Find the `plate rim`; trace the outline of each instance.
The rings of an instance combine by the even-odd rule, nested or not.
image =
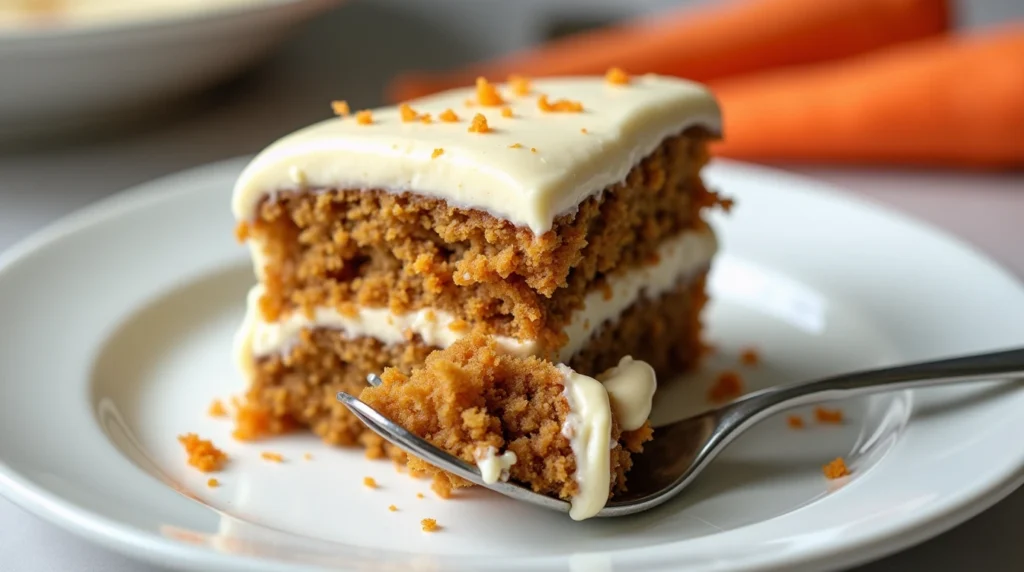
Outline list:
[[[213,566],[226,570],[320,570],[316,567],[270,559],[220,552],[175,541],[115,520],[68,502],[61,496],[40,488],[0,458],[0,495],[38,517],[114,551],[153,563],[168,565],[169,561],[195,570]],[[759,570],[796,570],[846,567],[874,560],[917,544],[953,528],[986,510],[1024,485],[1024,457],[1017,461],[1015,470],[999,475],[970,494],[941,506],[932,517],[914,520],[896,531],[875,532],[850,543],[812,546],[798,553],[775,556],[772,560],[754,563]],[[0,276],[36,251],[72,233],[124,215],[132,210],[175,198],[190,191],[190,184],[229,170],[239,170],[252,157],[242,156],[209,163],[162,176],[115,193],[55,220],[16,242],[0,253]],[[902,225],[909,225],[966,252],[1016,288],[1024,298],[1024,288],[1020,279],[973,244],[941,228],[871,199],[842,190],[839,186],[807,176],[776,168],[715,158],[713,166],[796,181],[831,199],[853,204],[885,216]]]

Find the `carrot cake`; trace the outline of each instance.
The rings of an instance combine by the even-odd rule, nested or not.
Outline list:
[[[701,182],[710,140],[718,137],[721,121],[718,105],[706,87],[680,79],[647,75],[614,82],[601,77],[549,78],[533,81],[527,90],[479,79],[478,84],[390,107],[351,114],[346,103],[334,102],[338,116],[284,137],[259,154],[239,177],[232,196],[237,235],[250,246],[258,283],[248,295],[248,313],[236,339],[236,358],[248,381],[247,404],[262,411],[266,427],[306,426],[333,444],[362,444],[380,452],[380,440],[334,398],[338,390],[358,395],[368,375],[390,367],[407,374],[436,349],[448,347],[480,328],[508,353],[560,362],[591,377],[617,364],[626,354],[650,364],[659,375],[676,374],[693,366],[701,353],[700,314],[705,302],[705,279],[717,242],[705,219],[706,211],[724,202]]]
[[[385,368],[380,386],[363,389],[360,399],[396,423],[438,447],[479,467],[483,481],[489,483],[510,479],[530,486],[536,492],[561,498],[571,503],[570,515],[578,521],[595,515],[613,494],[626,490],[626,474],[631,466],[631,454],[641,452],[643,443],[653,434],[648,419],[656,386],[655,372],[648,364],[624,356],[617,366],[601,374],[596,379],[536,357],[520,357],[504,352],[493,338],[478,333],[433,353],[408,375],[397,368]],[[466,480],[440,471],[420,459],[409,458],[410,469],[447,478],[454,487],[471,485]]]

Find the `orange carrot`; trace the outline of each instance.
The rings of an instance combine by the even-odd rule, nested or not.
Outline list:
[[[390,87],[388,95],[393,101],[401,101],[452,87],[470,85],[478,75],[501,81],[512,73],[533,76],[599,74],[616,65],[631,73],[656,73],[685,77],[703,82],[752,71],[831,60],[863,53],[880,47],[943,33],[950,27],[949,0],[734,0],[698,10],[688,9],[564,38],[549,44],[447,74],[409,74],[398,77]]]
[[[712,84],[724,112],[724,141],[714,147],[717,155],[758,160],[892,163],[968,167],[1010,167],[1024,165],[1024,23],[962,37],[929,39],[841,62],[766,72]]]

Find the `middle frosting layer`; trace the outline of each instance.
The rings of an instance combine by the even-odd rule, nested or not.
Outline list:
[[[407,191],[442,198],[455,207],[479,209],[540,234],[550,229],[556,216],[572,211],[582,200],[624,179],[628,172],[666,138],[698,124],[714,134],[722,127],[717,103],[705,87],[686,80],[657,76],[640,76],[625,85],[611,85],[602,78],[559,78],[535,80],[531,94],[518,97],[502,86],[503,105],[467,107],[466,100],[474,95],[473,88],[456,89],[409,103],[417,114],[431,114],[431,122],[404,121],[397,107],[374,110],[371,124],[361,124],[353,118],[332,118],[294,133],[269,146],[244,170],[234,190],[233,209],[237,221],[251,220],[262,197],[277,191],[313,189],[380,189],[397,192]],[[583,112],[553,112],[540,110],[537,97],[542,93],[552,100],[568,99],[582,104]],[[483,113],[491,130],[485,133],[470,132],[468,128],[476,113]],[[446,122],[437,119],[449,108],[458,116],[458,121]],[[501,112],[503,107],[510,108],[511,118]]]
[[[422,309],[402,314],[393,314],[386,308],[359,308],[353,313],[345,315],[330,307],[317,307],[311,318],[300,312],[293,312],[274,322],[266,322],[260,316],[259,301],[263,291],[263,285],[257,285],[249,292],[247,316],[236,338],[236,358],[243,371],[250,370],[254,357],[289,351],[303,329],[312,328],[336,329],[349,338],[372,337],[386,344],[398,344],[408,341],[408,334],[416,334],[428,346],[446,348],[469,332],[455,315],[440,310]],[[717,248],[717,242],[711,230],[685,232],[661,244],[658,250],[658,263],[636,268],[608,278],[608,289],[598,289],[585,296],[583,307],[574,313],[565,328],[569,340],[559,351],[558,361],[568,362],[600,329],[604,323],[615,320],[642,297],[656,298],[672,290],[682,281],[706,268]],[[540,349],[536,341],[499,336],[495,339],[505,350],[518,355],[535,355]]]

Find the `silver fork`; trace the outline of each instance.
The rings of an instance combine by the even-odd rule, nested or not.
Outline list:
[[[628,492],[613,498],[596,516],[602,517],[624,516],[648,510],[669,500],[691,483],[723,449],[745,431],[767,417],[794,407],[881,392],[905,390],[957,382],[984,381],[1024,374],[1024,349],[1008,350],[864,371],[835,376],[816,381],[766,389],[749,394],[725,406],[654,429],[654,439],[645,444],[643,454],[633,455]],[[514,499],[568,514],[570,507],[568,502],[540,494],[513,482],[484,483],[477,467],[447,453],[396,424],[354,396],[339,391],[337,398],[371,429],[399,448],[453,474]],[[375,386],[382,382],[377,375],[369,375],[368,382]]]

